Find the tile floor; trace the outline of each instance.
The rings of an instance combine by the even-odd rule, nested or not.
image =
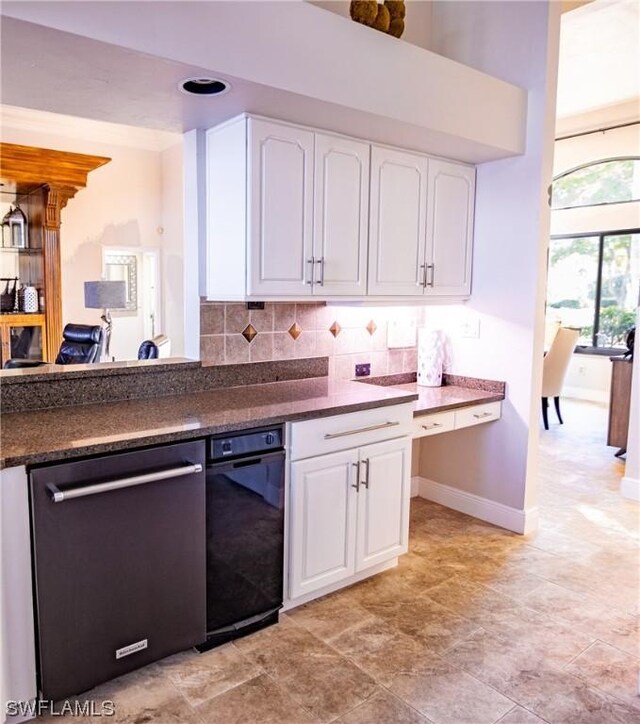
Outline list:
[[[541,530],[525,538],[417,498],[412,504],[411,550],[396,569],[283,615],[280,624],[201,656],[187,651],[91,691],[81,699],[114,700],[117,709],[112,721],[140,724],[144,722],[267,723],[339,722],[343,724],[491,724],[527,724],[536,722],[592,724],[640,722],[640,697],[636,696],[640,666],[639,534],[640,506],[621,499],[616,490],[623,468],[603,442],[607,410],[594,404],[565,402],[565,426],[554,425],[541,437]]]

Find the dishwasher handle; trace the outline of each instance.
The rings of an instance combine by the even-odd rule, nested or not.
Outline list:
[[[68,500],[141,485],[189,475],[202,472],[203,468],[202,464],[196,463],[145,474],[137,475],[66,490],[62,490],[56,485],[52,483],[46,485],[48,493],[53,503],[60,503]]]

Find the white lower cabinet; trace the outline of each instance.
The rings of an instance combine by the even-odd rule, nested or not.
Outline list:
[[[408,543],[410,489],[410,440],[406,437],[292,462],[290,484],[289,597],[295,599],[349,578],[379,564],[393,559],[407,551]]]

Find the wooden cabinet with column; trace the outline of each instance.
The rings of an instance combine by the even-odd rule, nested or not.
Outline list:
[[[109,162],[109,158],[6,143],[0,143],[0,182],[4,206],[14,209],[17,202],[27,219],[27,247],[16,248],[8,234],[4,233],[0,255],[4,264],[12,265],[13,273],[23,284],[28,283],[38,288],[38,310],[26,315],[17,303],[11,311],[5,302],[0,318],[0,338],[2,342],[2,363],[18,348],[20,334],[26,339],[28,330],[32,328],[29,355],[34,358],[40,345],[44,361],[54,361],[62,336],[62,300],[60,238],[61,211],[76,193],[87,185],[87,176],[89,172]]]
[[[619,448],[615,456],[626,454],[629,422],[633,361],[628,357],[611,357],[612,367],[607,445]]]

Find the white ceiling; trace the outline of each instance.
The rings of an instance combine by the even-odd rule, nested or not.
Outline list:
[[[621,104],[640,97],[640,3],[636,0],[597,0],[562,15],[561,25],[560,56],[558,86],[557,113],[558,119],[582,114],[605,107]]]

